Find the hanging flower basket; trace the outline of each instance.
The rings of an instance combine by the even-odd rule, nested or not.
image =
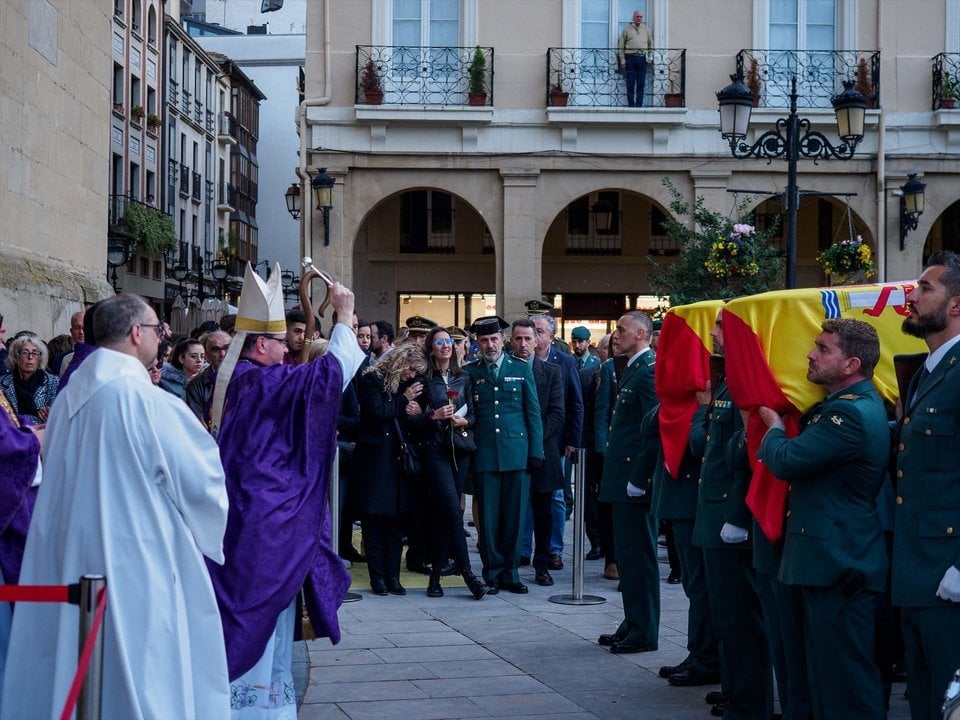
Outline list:
[[[860,272],[864,278],[872,278],[875,274],[871,247],[859,235],[854,239],[846,239],[831,245],[819,254],[817,259],[826,274],[841,284],[845,283]]]
[[[750,277],[758,274],[761,266],[757,260],[757,244],[758,240],[754,226],[746,224],[734,224],[729,232],[711,243],[709,255],[703,264],[711,274],[718,278],[725,279],[737,277]]]

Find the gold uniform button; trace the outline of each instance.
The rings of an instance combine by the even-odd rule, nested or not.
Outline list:
[[[703,458],[701,458],[701,464],[705,463],[705,457]]]
[[[947,527],[946,532],[948,534],[953,534],[954,530],[953,527]]]
[[[612,412],[612,415],[616,415],[616,411],[615,408]]]
[[[932,435],[932,430],[928,428],[928,429],[925,430],[925,435],[930,436]]]
[[[499,389],[499,387],[495,386],[494,389],[494,391],[498,391]]]
[[[898,505],[902,505],[903,503],[903,499],[900,495],[896,498],[896,502]]]
[[[897,472],[897,476],[898,478],[902,478],[903,476],[903,471],[902,469],[898,469]]]
[[[625,460],[626,462],[630,462],[630,457],[626,457]]]
[[[609,447],[610,443],[608,442],[606,442],[605,446],[608,447]]]
[[[688,473],[686,475],[685,473],[685,478],[688,479],[692,476]]]

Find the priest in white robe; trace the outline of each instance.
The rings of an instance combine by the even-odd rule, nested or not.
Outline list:
[[[161,326],[153,309],[137,296],[117,295],[97,308],[94,321],[99,347],[76,372],[68,388],[55,400],[46,429],[44,473],[28,535],[20,578],[20,584],[74,584],[82,574],[104,574],[107,580],[108,603],[104,621],[103,718],[228,718],[230,711],[226,654],[218,608],[203,556],[223,563],[222,543],[228,508],[223,471],[216,445],[185,403],[153,386],[144,367],[156,357]],[[59,717],[78,663],[78,609],[70,605],[19,603],[15,608],[0,717],[22,719]]]

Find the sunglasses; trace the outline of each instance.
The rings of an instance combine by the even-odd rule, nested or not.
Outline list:
[[[439,338],[434,340],[434,346],[441,347],[447,345],[452,345],[454,341],[449,338]]]

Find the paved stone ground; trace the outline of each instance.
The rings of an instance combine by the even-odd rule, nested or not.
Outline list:
[[[300,720],[422,720],[456,718],[510,718],[636,720],[711,718],[703,694],[718,687],[673,688],[656,675],[660,665],[679,663],[685,656],[687,602],[680,585],[667,585],[665,557],[661,558],[661,589],[662,607],[659,648],[657,652],[616,656],[595,644],[600,633],[613,631],[622,618],[622,606],[615,582],[602,579],[603,561],[586,562],[583,592],[607,598],[603,605],[573,606],[550,603],[549,596],[571,592],[572,563],[568,554],[564,571],[553,572],[556,583],[551,589],[535,586],[531,568],[521,568],[521,577],[531,587],[528,595],[501,594],[474,602],[459,578],[445,579],[443,599],[428,599],[423,588],[409,588],[407,597],[375,597],[364,587],[351,588],[362,595],[362,601],[346,604],[339,611],[344,640],[334,647],[326,639],[297,644],[294,661],[301,688],[310,671],[299,714]],[[895,685],[889,718],[909,718],[902,685]],[[479,573],[480,563],[470,539],[474,569]]]

